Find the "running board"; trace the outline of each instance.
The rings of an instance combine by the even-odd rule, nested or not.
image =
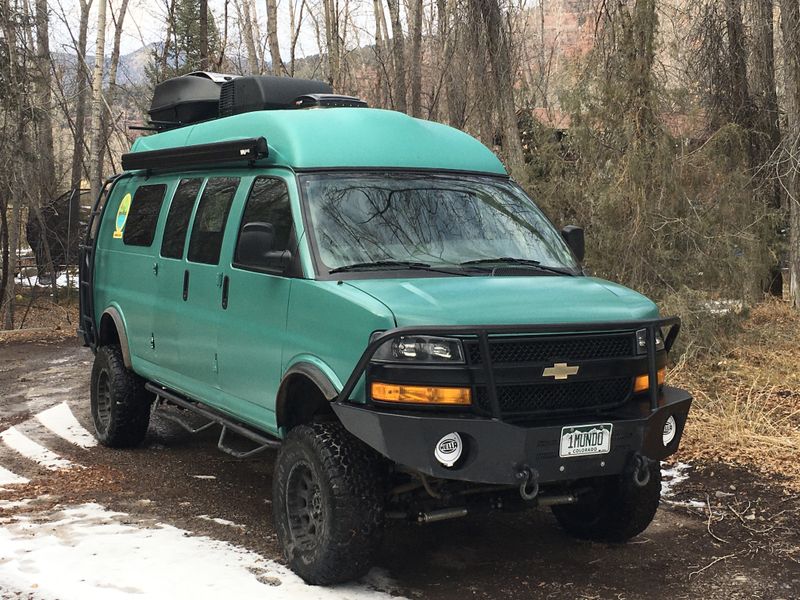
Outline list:
[[[206,430],[214,425],[221,425],[221,430],[217,445],[218,449],[236,458],[246,458],[266,450],[279,447],[281,443],[279,439],[269,438],[245,425],[236,422],[218,412],[195,401],[189,400],[173,392],[155,384],[149,382],[145,384],[145,388],[156,396],[156,404],[161,400],[187,410],[204,418],[208,421],[199,427],[194,427],[176,415],[162,412],[161,416],[177,424],[190,433],[194,434]],[[237,450],[230,446],[225,444],[226,435],[232,432],[259,445],[255,449],[244,451]]]

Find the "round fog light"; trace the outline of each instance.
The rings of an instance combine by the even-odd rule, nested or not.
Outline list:
[[[662,435],[663,443],[665,447],[669,445],[674,439],[676,435],[676,424],[674,416],[670,415],[666,421],[664,427]]]
[[[463,450],[463,442],[460,435],[456,432],[452,432],[441,438],[437,443],[434,450],[434,456],[442,465],[449,468],[453,466],[458,461],[462,454]]]

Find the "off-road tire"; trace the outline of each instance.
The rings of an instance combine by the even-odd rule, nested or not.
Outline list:
[[[658,462],[650,464],[650,475],[648,483],[643,487],[639,487],[634,483],[632,474],[626,472],[619,476],[600,478],[593,483],[592,488],[577,504],[552,506],[552,511],[562,528],[577,538],[609,543],[620,543],[625,542],[643,532],[653,520],[659,504],[661,488],[661,470]]]
[[[97,438],[103,445],[114,448],[128,448],[138,446],[144,439],[148,428],[153,395],[146,391],[144,387],[145,381],[125,366],[121,349],[118,345],[99,346],[96,353],[91,376],[91,412]]]
[[[338,421],[300,425],[291,430],[285,438],[276,461],[273,479],[273,513],[277,535],[290,568],[309,584],[326,585],[353,580],[366,573],[382,540],[384,516],[385,480],[379,455],[344,429]],[[314,483],[303,488],[312,492],[297,491],[304,486],[297,484],[305,477]],[[312,502],[298,499],[303,493],[312,495]],[[314,534],[300,535],[297,531],[312,530],[312,522]],[[305,508],[307,518],[301,517]]]

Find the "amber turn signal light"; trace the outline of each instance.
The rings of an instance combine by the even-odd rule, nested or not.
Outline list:
[[[649,388],[649,375],[646,374],[637,376],[634,383],[634,393],[637,393],[647,391]],[[664,384],[665,381],[666,369],[662,367],[662,368],[657,371],[657,381],[659,386]]]
[[[374,400],[385,402],[437,405],[471,405],[471,393],[470,388],[450,387],[434,387],[402,385],[373,382],[371,386],[371,395]]]

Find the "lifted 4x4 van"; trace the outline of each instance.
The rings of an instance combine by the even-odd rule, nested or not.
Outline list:
[[[153,409],[193,430],[220,425],[219,448],[241,457],[277,446],[272,505],[277,533],[290,566],[309,583],[326,584],[358,577],[368,568],[387,518],[427,523],[485,511],[551,506],[558,521],[571,535],[617,543],[642,533],[657,512],[661,484],[660,461],[677,450],[691,404],[690,394],[664,384],[665,364],[679,328],[678,318],[660,318],[655,303],[633,291],[582,273],[583,231],[573,226],[558,232],[487,148],[461,131],[390,111],[368,109],[358,99],[334,96],[322,82],[254,77],[233,78],[200,73],[161,84],[151,114],[159,133],[139,138],[123,159],[124,173],[109,180],[92,216],[81,260],[81,335],[97,354],[91,376],[91,410],[99,441],[110,447],[133,447],[143,441]]]

